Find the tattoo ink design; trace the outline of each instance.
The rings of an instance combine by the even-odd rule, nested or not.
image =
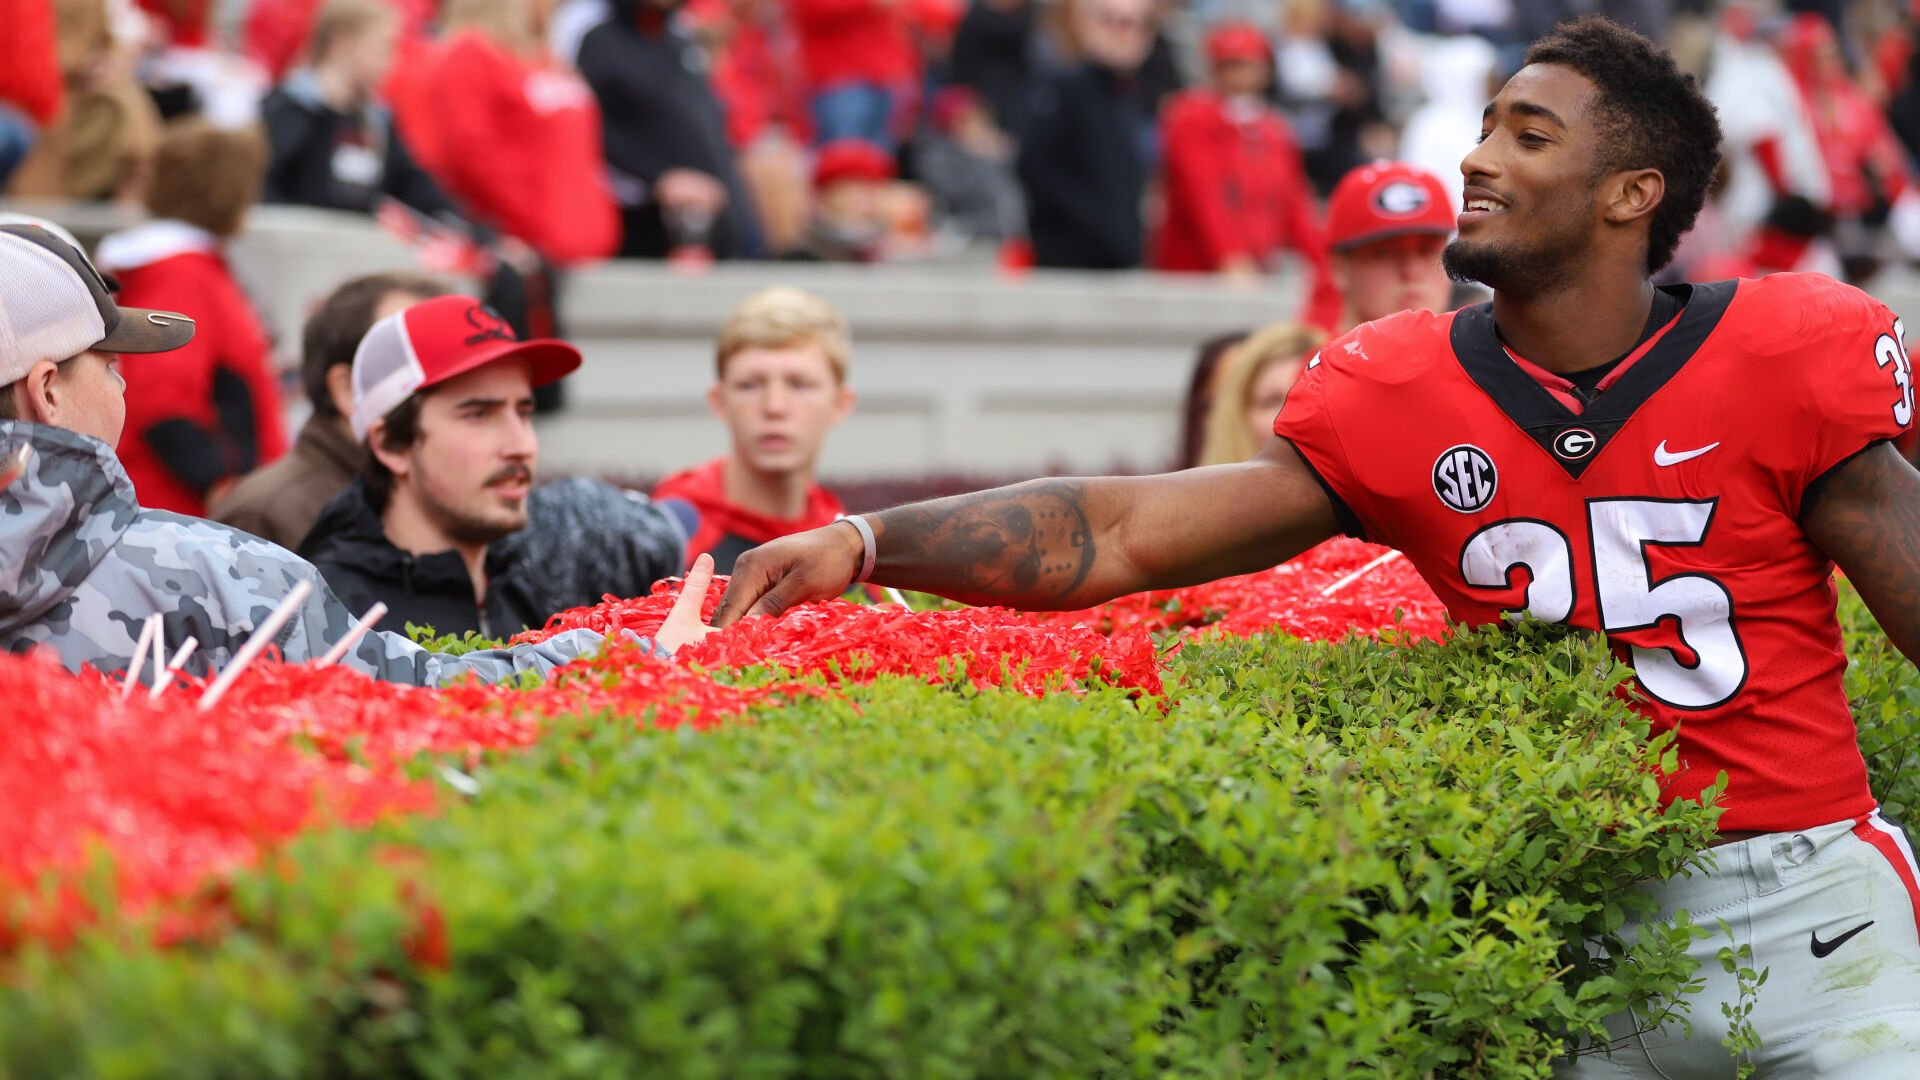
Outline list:
[[[880,566],[926,581],[940,580],[943,593],[964,601],[1067,605],[1089,576],[1099,555],[1084,502],[1084,485],[1068,480],[1040,480],[998,490],[903,507],[879,515],[886,540]]]

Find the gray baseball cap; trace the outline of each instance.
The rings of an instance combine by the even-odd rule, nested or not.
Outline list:
[[[0,386],[20,379],[40,360],[62,361],[86,351],[130,354],[159,353],[179,348],[194,337],[194,320],[182,314],[117,306],[103,276],[77,247],[55,233],[35,225],[0,225]]]

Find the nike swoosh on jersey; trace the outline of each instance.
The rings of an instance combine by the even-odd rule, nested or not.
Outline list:
[[[1721,443],[1715,442],[1693,450],[1678,452],[1668,452],[1664,439],[1654,450],[1654,458],[1656,465],[1664,467],[1678,464],[1705,454],[1718,447]]]
[[[1824,958],[1856,935],[1873,925],[1875,921],[1871,920],[1850,930],[1829,941],[1824,942],[1820,940],[1816,931],[1810,932],[1811,942],[1811,951],[1816,958]]]

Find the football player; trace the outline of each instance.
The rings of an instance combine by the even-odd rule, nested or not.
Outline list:
[[[836,594],[859,577],[970,601],[1059,609],[1266,568],[1342,532],[1401,548],[1460,621],[1484,625],[1512,612],[1601,632],[1635,671],[1639,706],[1659,729],[1679,728],[1679,767],[1668,797],[1695,797],[1724,770],[1728,778],[1712,872],[1645,885],[1665,911],[1728,922],[1768,975],[1752,1014],[1760,1076],[1920,1077],[1920,944],[1914,856],[1903,833],[1877,813],[1841,679],[1845,665],[1831,574],[1837,563],[1908,658],[1920,657],[1920,475],[1889,444],[1912,425],[1915,393],[1899,320],[1871,297],[1817,274],[1656,288],[1651,283],[1702,206],[1718,157],[1719,124],[1696,82],[1650,41],[1601,18],[1586,18],[1539,41],[1485,111],[1481,139],[1462,162],[1464,208],[1445,258],[1451,274],[1491,286],[1493,301],[1445,315],[1415,310],[1362,326],[1312,359],[1274,425],[1278,437],[1251,461],[1160,476],[1047,480],[888,510],[773,542],[741,558],[717,623]],[[1617,1018],[1614,1052],[1571,1058],[1564,1075],[1686,1077],[1730,1074],[1721,1008],[1737,991],[1715,958],[1724,938],[1695,946],[1707,989],[1691,1008],[1692,1035],[1628,1014]]]

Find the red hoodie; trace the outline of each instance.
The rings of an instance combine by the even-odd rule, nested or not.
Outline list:
[[[700,515],[700,527],[686,546],[689,563],[702,551],[714,555],[717,573],[731,573],[735,560],[746,550],[779,537],[828,525],[844,511],[838,499],[816,482],[808,488],[806,508],[800,517],[791,519],[776,518],[739,507],[726,499],[724,473],[728,458],[722,457],[670,476],[660,482],[652,493],[653,499],[680,498],[695,506]]]
[[[1228,257],[1241,254],[1264,264],[1280,248],[1292,248],[1312,271],[1312,293],[1308,306],[1328,322],[1338,322],[1340,299],[1328,269],[1327,245],[1298,147],[1287,122],[1273,108],[1236,106],[1208,89],[1194,89],[1172,98],[1162,116],[1165,217],[1152,246],[1154,268],[1173,272],[1218,272]]]
[[[561,265],[610,257],[620,245],[620,214],[605,174],[600,109],[588,85],[575,73],[559,66],[530,63],[477,31],[462,30],[405,56],[389,87],[397,125],[419,162],[471,217],[519,239]]]
[[[154,221],[108,237],[98,247],[98,266],[120,279],[119,304],[178,312],[196,320],[193,341],[172,352],[126,358],[120,368],[126,383],[126,421],[118,452],[143,507],[200,516],[206,513],[205,491],[156,451],[155,429],[180,435],[183,421],[201,434],[190,438],[193,446],[212,450],[218,460],[200,461],[197,466],[228,479],[276,459],[287,449],[282,404],[265,331],[210,234],[178,221]],[[235,443],[216,408],[216,379],[236,379],[246,388],[253,428],[252,446]]]
[[[728,138],[737,150],[747,148],[773,124],[783,124],[794,139],[803,144],[811,142],[811,116],[799,62],[797,40],[785,11],[777,5],[764,12],[721,0],[692,0],[686,11],[698,26],[708,29],[721,42],[712,49],[712,84],[724,107]]]
[[[39,128],[49,127],[58,117],[64,104],[65,86],[59,63],[53,4],[48,0],[0,0],[0,25],[8,26],[7,32],[0,35],[0,103],[10,104],[27,114]]]
[[[814,93],[851,83],[870,83],[902,93],[910,93],[919,76],[919,61],[905,13],[892,4],[863,0],[792,0],[789,8],[798,39],[807,83]]]

